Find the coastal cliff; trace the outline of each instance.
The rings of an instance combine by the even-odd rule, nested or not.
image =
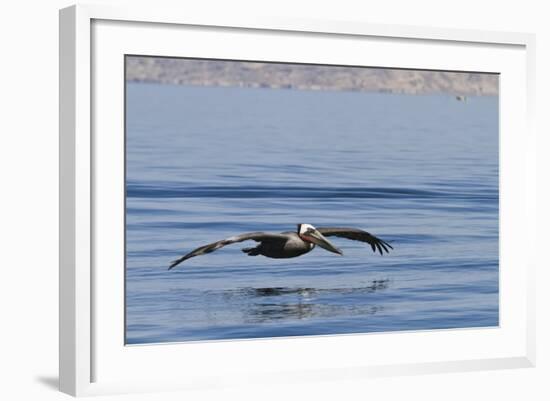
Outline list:
[[[454,95],[498,95],[498,74],[397,69],[278,63],[252,62],[132,56],[126,56],[126,80],[133,82],[148,82],[185,85],[257,87],[309,90],[331,90],[377,92],[417,94],[446,93]]]

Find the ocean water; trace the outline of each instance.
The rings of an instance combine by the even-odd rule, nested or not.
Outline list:
[[[126,344],[458,328],[498,326],[499,322],[498,253],[498,97],[470,97],[462,103],[450,95],[418,95],[187,86],[128,83],[126,90]],[[202,245],[240,233],[256,231],[295,231],[297,222],[321,226],[348,226],[362,228],[392,244],[394,250],[383,256],[373,253],[368,244],[332,237],[332,241],[345,252],[343,258],[319,248],[292,260],[247,256],[239,249],[255,245],[254,241],[231,245],[215,252],[187,260],[173,270],[167,270],[170,261]]]

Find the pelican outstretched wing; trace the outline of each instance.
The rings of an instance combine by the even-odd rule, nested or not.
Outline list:
[[[388,248],[393,249],[391,245],[367,232],[359,229],[354,228],[338,227],[318,227],[317,230],[325,236],[335,236],[368,243],[371,247],[374,252],[379,251],[382,256],[384,250],[387,254],[389,252]]]
[[[227,245],[248,240],[252,240],[259,242],[287,241],[288,237],[282,234],[277,234],[261,232],[252,232],[230,237],[207,245],[202,246],[183,256],[171,262],[169,270],[186,260],[193,257],[210,253]]]

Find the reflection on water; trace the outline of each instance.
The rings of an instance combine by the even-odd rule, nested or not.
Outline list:
[[[304,303],[286,304],[288,303],[277,304],[262,303],[254,305],[248,313],[251,317],[245,320],[250,323],[274,322],[274,321],[287,319],[298,320],[312,318],[337,318],[340,316],[345,316],[349,317],[353,316],[372,315],[383,309],[383,306],[367,305],[356,306]]]
[[[383,309],[381,306],[367,304],[363,305],[336,304],[324,303],[323,298],[342,294],[364,296],[370,293],[388,288],[389,280],[375,280],[369,285],[360,287],[340,288],[295,288],[281,287],[245,288],[224,291],[223,296],[230,302],[236,298],[240,298],[240,301],[246,304],[245,312],[245,322],[252,323],[272,322],[283,320],[298,320],[316,317],[316,318],[345,316],[371,315]],[[270,303],[269,298],[274,298]],[[277,298],[283,296],[283,300]]]
[[[359,287],[341,288],[300,288],[276,287],[254,288],[243,288],[235,290],[228,290],[224,292],[224,295],[231,297],[235,296],[254,297],[279,296],[295,294],[301,297],[308,298],[323,294],[334,294],[339,293],[343,294],[362,293],[368,293],[388,288],[389,279],[385,280],[373,280],[371,285]]]

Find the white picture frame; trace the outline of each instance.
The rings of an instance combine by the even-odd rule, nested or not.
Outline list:
[[[535,366],[534,312],[534,252],[529,252],[535,242],[535,134],[531,127],[534,96],[534,36],[529,34],[369,24],[365,22],[298,20],[290,18],[248,18],[194,14],[150,8],[114,8],[106,6],[79,5],[60,10],[60,390],[73,395],[85,395],[185,389],[197,389],[244,384],[250,381],[271,383],[408,374]],[[123,54],[136,54],[329,63],[394,67],[489,72],[500,73],[501,170],[500,281],[501,325],[497,328],[252,340],[124,347],[122,319],[123,264],[117,264],[123,251],[119,238],[123,227],[119,187],[121,161],[124,157],[120,142],[123,85],[117,86],[123,74]],[[366,60],[355,54],[356,46],[367,46],[370,59]],[[178,37],[192,37],[193,48],[176,44]],[[270,358],[270,365],[258,367],[257,358]],[[389,348],[395,350],[395,355],[375,351]],[[113,133],[98,139],[97,132]],[[288,355],[297,356],[290,367]],[[224,47],[216,44],[223,35]],[[304,56],[305,45],[313,50]],[[225,44],[238,43],[233,49]]]

